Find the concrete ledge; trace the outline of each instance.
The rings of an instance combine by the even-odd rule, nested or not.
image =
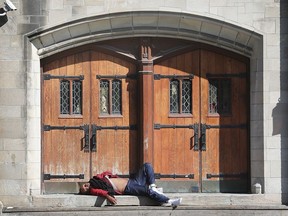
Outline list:
[[[167,193],[166,195],[171,198],[181,197],[183,198],[181,206],[201,206],[206,208],[216,206],[236,206],[255,206],[266,207],[281,206],[281,203],[270,200],[263,194],[209,194],[187,193]],[[52,194],[50,195],[41,195],[27,196],[26,199],[30,201],[28,204],[25,202],[18,202],[12,199],[8,202],[2,201],[5,207],[22,207],[45,208],[68,208],[99,207],[103,207],[111,204],[107,202],[107,200],[102,197],[92,196],[87,195],[65,194]],[[116,206],[155,206],[160,205],[147,197],[141,197],[124,195],[122,196],[116,196],[118,202]]]

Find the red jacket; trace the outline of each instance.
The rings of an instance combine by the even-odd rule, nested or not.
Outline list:
[[[110,178],[118,178],[118,176],[113,174],[109,171],[106,171],[100,174],[95,175],[97,176],[93,176],[93,178],[102,180],[103,181],[107,183],[112,186],[109,181],[105,176],[108,176]],[[91,195],[100,196],[105,196],[103,197],[107,196],[108,192],[108,191],[101,189],[90,188],[90,193]],[[121,194],[116,191],[115,192],[119,194]]]

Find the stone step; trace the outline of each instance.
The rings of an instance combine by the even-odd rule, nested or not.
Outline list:
[[[182,205],[187,206],[248,206],[279,205],[279,203],[269,199],[263,194],[222,194],[218,193],[216,194],[182,193],[167,193],[166,195],[171,198],[182,197]],[[29,206],[36,207],[86,207],[97,206],[97,207],[109,205],[105,199],[101,197],[86,195],[62,194],[53,194],[48,195],[42,195],[32,196],[30,200]],[[124,195],[116,196],[117,200],[117,206],[148,206],[159,205],[150,199],[146,197],[141,197]]]

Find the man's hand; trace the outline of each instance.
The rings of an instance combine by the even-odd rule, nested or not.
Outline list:
[[[117,201],[115,197],[111,196],[108,194],[107,193],[106,198],[110,203],[114,205],[117,204]]]

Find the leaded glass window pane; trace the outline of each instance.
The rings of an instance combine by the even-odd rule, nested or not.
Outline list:
[[[183,80],[182,83],[182,113],[191,113],[191,103],[192,105],[191,100],[192,102],[191,97],[192,85],[190,80]]]
[[[177,80],[172,80],[170,83],[170,113],[179,113],[179,81]]]
[[[62,80],[64,81],[60,81],[60,114],[70,114],[70,82],[66,80]]]
[[[117,80],[114,80],[112,83],[112,114],[121,114],[121,81]]]
[[[220,113],[225,114],[231,113],[231,80],[228,80],[224,79],[226,80],[221,80],[221,84],[220,93],[221,96],[219,98],[219,108],[218,108]]]
[[[73,88],[72,86],[73,100],[73,114],[82,114],[82,82],[78,80],[74,80],[72,83]]]
[[[109,112],[109,81],[105,80],[101,80],[100,83],[100,113],[103,114],[108,114]]]
[[[218,86],[218,80],[209,80],[209,113],[214,114],[214,113],[218,113],[218,107],[217,109],[218,101],[218,92],[217,94]]]
[[[210,80],[209,81],[209,113],[212,114],[217,114],[215,113],[222,114],[227,114],[231,113],[231,80],[229,79],[212,79]]]

